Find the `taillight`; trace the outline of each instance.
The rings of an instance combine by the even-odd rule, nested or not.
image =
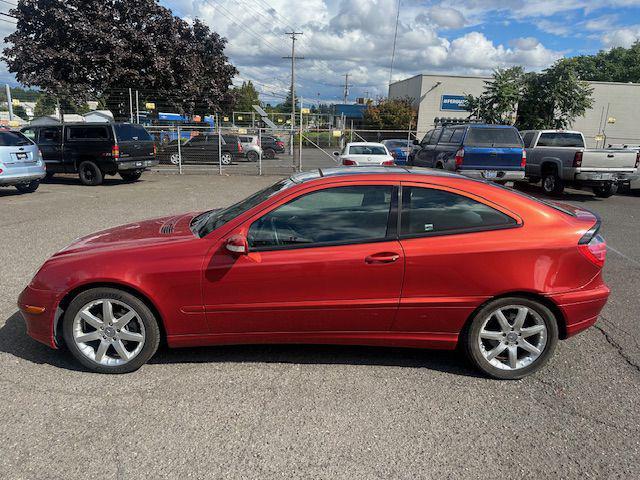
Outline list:
[[[0,168],[0,174],[2,174],[3,170],[3,169]]]
[[[526,167],[526,163],[527,159],[526,150],[523,149],[522,153],[521,164],[521,168],[525,168]]]
[[[636,155],[635,169],[636,167],[637,169],[640,165],[640,153],[639,151]]]
[[[465,151],[464,153],[464,148],[460,148],[456,153],[455,158],[455,164],[457,168],[463,164],[464,157]]]
[[[386,161],[385,161],[380,165],[387,166],[392,166],[394,165],[394,161],[390,160]]]
[[[606,246],[606,242],[601,235],[595,235],[586,243],[582,243],[578,245],[579,251],[590,261],[595,265],[599,267],[603,267],[605,263],[607,250]]]
[[[284,142],[280,141],[277,141],[276,144],[279,147],[284,147]]]
[[[581,151],[576,151],[574,155],[573,163],[573,167],[581,167],[583,156],[583,152]]]
[[[117,159],[121,158],[120,157],[120,148],[118,145],[114,145],[112,148],[112,158]]]
[[[397,152],[393,151],[391,152],[391,156],[395,159],[397,159]]]
[[[242,145],[240,141],[238,141],[238,149],[239,153],[243,153],[243,149]]]
[[[154,157],[157,156],[157,147],[154,143],[153,148],[153,155]]]
[[[343,159],[342,164],[346,166],[353,166],[357,165],[356,161],[348,159]]]

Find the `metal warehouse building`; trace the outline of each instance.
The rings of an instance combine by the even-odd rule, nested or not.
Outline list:
[[[593,106],[584,116],[577,119],[571,129],[583,131],[589,147],[595,147],[612,144],[640,144],[640,126],[637,121],[640,114],[640,84],[630,83],[596,82],[588,82],[593,89]],[[418,75],[408,79],[392,83],[389,88],[389,98],[399,98],[408,97],[414,100],[414,107],[418,109],[418,125],[417,129],[419,138],[433,127],[435,118],[467,118],[469,113],[461,107],[466,94],[477,96],[483,93],[485,84],[492,77],[440,75]]]

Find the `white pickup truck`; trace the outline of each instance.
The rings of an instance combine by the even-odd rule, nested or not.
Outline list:
[[[585,141],[582,132],[559,130],[530,130],[521,132],[526,150],[526,162],[525,175],[529,182],[534,183],[542,181],[542,187],[545,193],[555,195],[561,194],[566,185],[578,188],[591,187],[597,197],[607,198],[615,193],[619,183],[627,183],[638,178],[637,172],[640,161],[640,153],[631,150],[615,149],[593,149],[585,148]]]

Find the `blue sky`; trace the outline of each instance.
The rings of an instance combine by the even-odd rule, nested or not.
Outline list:
[[[281,57],[290,53],[291,40],[284,33],[294,28],[305,33],[298,44],[299,52],[306,59],[299,62],[297,88],[299,95],[315,101],[335,102],[341,99],[345,73],[350,73],[350,100],[367,93],[372,96],[386,95],[398,0],[160,0],[162,4],[172,9],[175,14],[189,20],[198,17],[229,40],[227,53],[240,72],[235,83],[253,79],[267,102],[278,103],[287,92],[290,79],[289,63]],[[595,52],[617,46],[629,46],[640,37],[640,0],[460,0],[453,2],[401,0],[393,80],[399,80],[419,73],[490,74],[494,68],[520,65],[529,70],[541,70],[561,57]],[[12,30],[12,24],[0,22],[0,33],[4,36]],[[0,81],[12,81],[4,66],[0,70]]]

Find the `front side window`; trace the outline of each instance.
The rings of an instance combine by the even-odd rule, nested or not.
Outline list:
[[[449,141],[451,143],[461,144],[464,134],[464,128],[458,128],[456,129],[455,129]]]
[[[450,127],[447,127],[443,130],[439,143],[449,143],[451,137],[454,131],[454,129]]]
[[[424,145],[428,144],[434,132],[434,130],[431,130],[427,132],[420,143],[423,145]]]
[[[401,236],[415,236],[439,232],[450,233],[468,230],[478,230],[488,228],[499,228],[516,225],[515,220],[496,209],[467,197],[446,191],[428,188],[412,187],[403,187],[402,192],[401,227]]]
[[[345,186],[316,191],[299,197],[275,209],[254,222],[249,229],[248,240],[252,250],[265,250],[298,246],[323,245],[341,243],[362,243],[386,239],[392,195],[394,186]]]
[[[533,140],[535,135],[535,132],[526,132],[523,137],[523,141],[525,148],[529,148],[532,147]]]
[[[38,144],[47,145],[57,145],[61,144],[61,127],[48,127],[40,129],[39,140]]]
[[[433,132],[433,134],[431,138],[429,140],[429,144],[432,145],[437,144],[441,135],[440,135],[442,131],[442,128],[436,128]]]

